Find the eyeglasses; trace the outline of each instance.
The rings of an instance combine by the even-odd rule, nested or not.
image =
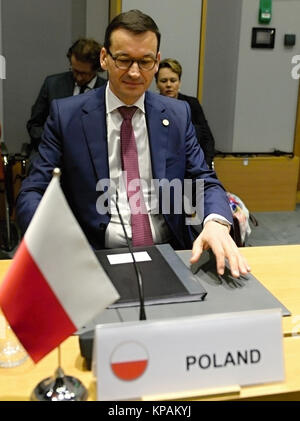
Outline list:
[[[128,70],[132,65],[135,61],[138,65],[139,69],[146,71],[148,71],[152,70],[157,62],[157,59],[152,58],[154,57],[147,56],[140,59],[136,59],[122,54],[120,55],[114,55],[107,49],[108,54],[112,57],[117,68],[121,69],[122,70]]]

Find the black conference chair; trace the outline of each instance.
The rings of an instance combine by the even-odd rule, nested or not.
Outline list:
[[[27,176],[28,158],[28,144],[23,144],[20,153],[14,154],[9,154],[7,147],[5,142],[0,142],[0,193],[2,197],[3,213],[4,219],[0,218],[0,250],[4,253],[4,257],[10,257],[8,253],[14,250],[20,241],[20,233],[13,219],[14,215],[15,201],[15,191],[17,183],[22,181]],[[0,126],[0,137],[1,135],[1,124]]]
[[[0,238],[1,249],[8,252],[12,250],[16,245],[18,241],[18,237],[17,230],[13,223],[11,219],[13,211],[14,203],[13,183],[12,168],[12,159],[9,154],[6,146],[4,142],[1,142],[0,147],[1,156],[0,171],[0,180],[1,186],[0,191],[3,196],[4,212],[4,220],[0,220],[0,228],[1,240]]]

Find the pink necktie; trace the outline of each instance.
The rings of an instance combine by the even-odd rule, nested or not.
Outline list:
[[[128,107],[123,106],[118,108],[119,111],[123,118],[120,135],[121,145],[121,154],[123,170],[127,172],[126,188],[131,212],[132,242],[133,246],[144,246],[153,245],[153,241],[149,219],[140,183],[140,177],[138,163],[138,156],[134,133],[131,121],[137,107],[134,106]],[[135,181],[131,188],[129,184],[133,179]],[[133,201],[129,199],[134,195]]]

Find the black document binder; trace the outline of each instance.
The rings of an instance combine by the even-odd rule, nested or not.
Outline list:
[[[202,301],[206,295],[206,291],[202,286],[199,281],[177,255],[169,244],[164,244],[147,247],[139,247],[133,248],[134,252],[146,251],[149,255],[152,261],[137,262],[142,276],[144,291],[144,297],[145,305],[151,305],[168,303],[175,303],[197,301]],[[123,263],[111,265],[107,256],[110,255],[129,253],[129,248],[121,248],[117,249],[108,249],[100,250],[95,252],[98,259],[120,295],[120,299],[109,308],[128,307],[139,306],[138,287],[136,275],[133,263]]]

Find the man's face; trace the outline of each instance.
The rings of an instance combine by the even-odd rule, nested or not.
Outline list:
[[[70,61],[71,66],[71,70],[73,74],[74,79],[77,83],[80,86],[84,85],[88,83],[93,79],[97,72],[93,70],[93,66],[91,63],[87,62],[78,61],[75,57],[76,56],[72,55]]]
[[[161,53],[157,53],[157,39],[155,33],[149,31],[139,34],[135,34],[127,30],[120,28],[112,32],[111,37],[109,50],[111,54],[103,47],[101,51],[100,62],[103,69],[108,71],[109,77],[110,87],[113,93],[123,102],[128,105],[135,103],[149,87],[155,74],[157,71]],[[157,60],[152,70],[146,70],[140,69],[136,61],[127,69],[121,69],[117,67],[112,57],[118,57],[125,62],[128,59],[142,60],[145,62],[148,60]]]

